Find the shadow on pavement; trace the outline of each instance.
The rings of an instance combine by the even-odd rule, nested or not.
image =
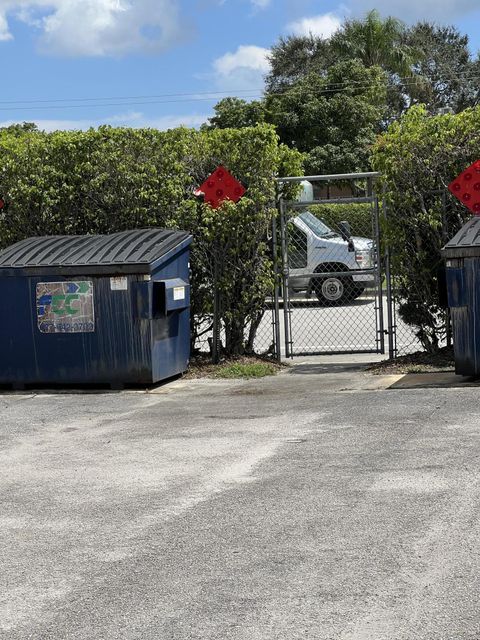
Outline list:
[[[411,373],[403,375],[400,379],[392,384],[388,389],[414,389],[437,388],[456,388],[480,386],[480,378],[468,377],[457,375],[452,371],[448,372],[422,373]]]
[[[303,364],[293,365],[290,370],[290,373],[294,375],[311,375],[359,372],[365,371],[369,365],[364,363],[309,363],[307,364]]]
[[[149,393],[154,393],[181,379],[182,374],[151,384],[74,384],[52,384],[48,383],[44,384],[27,384],[23,385],[15,384],[4,384],[0,385],[0,395],[61,395],[96,394],[116,394],[126,392]]]

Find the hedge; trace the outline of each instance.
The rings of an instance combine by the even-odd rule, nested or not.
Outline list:
[[[385,227],[385,236],[392,249],[392,259],[400,305],[400,313],[404,321],[415,327],[417,336],[426,350],[435,352],[442,343],[446,328],[446,314],[440,303],[438,280],[443,264],[441,249],[448,238],[452,237],[470,215],[447,191],[449,183],[462,171],[480,156],[480,107],[466,110],[456,115],[429,116],[424,106],[417,106],[412,108],[379,139],[374,150],[373,164],[376,169],[382,172],[385,186],[388,221]]]

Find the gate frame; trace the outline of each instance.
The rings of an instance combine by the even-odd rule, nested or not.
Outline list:
[[[276,198],[280,222],[281,279],[282,283],[285,353],[285,358],[293,358],[293,340],[291,324],[291,304],[289,290],[288,244],[286,222],[286,213],[288,209],[298,209],[314,205],[330,204],[351,204],[372,203],[372,214],[375,218],[374,225],[375,241],[377,249],[377,264],[375,270],[378,282],[376,289],[375,300],[376,338],[377,350],[354,350],[344,351],[340,353],[385,353],[385,336],[388,336],[388,349],[390,358],[394,358],[395,348],[395,328],[389,252],[387,247],[382,255],[381,246],[380,215],[379,199],[374,188],[374,181],[382,175],[378,172],[365,172],[361,173],[331,174],[309,176],[298,176],[280,177],[276,179],[279,190],[283,184],[300,183],[304,181],[317,182],[348,181],[352,184],[359,180],[367,180],[367,196],[319,199],[303,202],[285,200],[281,194]],[[280,338],[280,303],[278,282],[276,284],[274,293],[275,313],[275,322],[278,328],[275,333],[278,342]],[[383,275],[386,279],[387,315],[388,325],[385,329],[383,301]],[[385,197],[382,197],[382,214],[385,220],[387,215]],[[334,355],[335,351],[323,352],[309,352],[309,355]],[[276,347],[277,358],[281,361],[281,343],[277,342]],[[277,233],[277,223],[274,219],[272,230],[275,238]],[[276,276],[280,274],[276,265]]]

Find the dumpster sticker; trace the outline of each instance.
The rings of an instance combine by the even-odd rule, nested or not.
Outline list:
[[[173,298],[175,301],[178,300],[184,300],[185,298],[185,287],[181,286],[183,287],[174,287],[173,292]]]
[[[110,287],[112,291],[117,290],[128,290],[128,282],[127,277],[111,277],[110,280]]]
[[[77,281],[73,282],[56,282],[36,283],[36,301],[38,329],[43,333],[78,333],[95,332],[93,289],[93,281]]]

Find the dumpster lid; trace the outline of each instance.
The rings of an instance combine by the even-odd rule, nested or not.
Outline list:
[[[480,217],[475,217],[468,221],[462,228],[445,246],[442,251],[443,258],[451,258],[480,257]]]
[[[20,271],[28,274],[50,274],[67,275],[87,273],[91,275],[113,273],[149,273],[160,264],[183,248],[191,243],[192,238],[186,231],[181,231],[152,228],[140,230],[126,231],[109,235],[61,236],[47,236],[30,238],[17,243],[0,252],[0,274],[12,271],[17,275]]]

